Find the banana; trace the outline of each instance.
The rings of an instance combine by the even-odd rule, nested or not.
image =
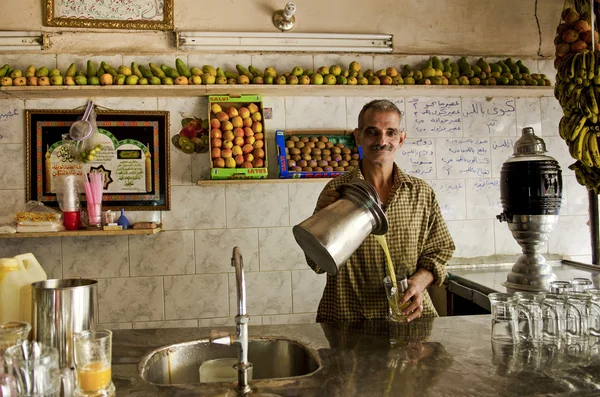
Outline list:
[[[575,173],[577,182],[581,185],[584,186],[586,186],[586,180],[582,170],[580,169],[578,169]]]
[[[567,130],[566,129],[566,125],[568,124],[568,120],[569,120],[566,116],[562,116],[560,120],[558,129],[559,131],[559,135],[560,135],[562,139],[566,141],[568,139],[568,135],[566,134]]]
[[[580,134],[585,130],[587,131],[586,127],[584,127],[585,123],[586,123],[587,119],[584,115],[581,115],[578,119],[577,123],[573,125],[575,126],[570,130],[572,131],[569,137],[569,142],[573,142],[578,139]]]
[[[590,53],[588,57],[588,65],[587,70],[588,68],[587,78],[588,80],[592,80],[594,78],[595,74],[595,68],[596,56],[595,51],[594,53]]]
[[[583,140],[582,147],[581,159],[584,165],[588,166],[589,167],[594,167],[594,163],[589,147],[589,136],[593,134],[592,133],[588,131],[589,132],[585,134],[582,139]]]
[[[588,134],[588,147],[595,167],[600,168],[600,152],[598,144],[598,138],[595,132],[593,132]]]
[[[585,126],[587,127],[584,127],[579,135],[577,140],[573,142],[575,147],[573,149],[576,157],[574,158],[581,160],[583,159],[584,145],[585,142],[587,142],[587,136],[589,127]]]

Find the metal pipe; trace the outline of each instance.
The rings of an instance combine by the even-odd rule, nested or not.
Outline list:
[[[599,265],[600,255],[600,226],[599,222],[598,201],[598,195],[592,190],[588,190],[589,206],[589,211],[590,231],[591,237],[592,259],[592,263],[595,265]]]
[[[600,272],[600,267],[596,265],[592,265],[575,261],[564,259],[560,261],[562,262],[560,263],[571,266],[585,270],[593,272]]]
[[[240,395],[244,395],[252,391],[248,383],[248,369],[252,367],[252,364],[248,362],[248,322],[249,318],[246,311],[246,293],[243,260],[240,248],[236,246],[233,250],[231,261],[232,265],[235,269],[237,293],[238,314],[235,318],[236,324],[236,335],[233,341],[238,345],[239,361],[235,366],[238,372],[238,383],[237,390]]]

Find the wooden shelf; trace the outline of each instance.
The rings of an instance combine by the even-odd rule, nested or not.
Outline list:
[[[395,97],[416,96],[467,97],[552,97],[554,93],[554,87],[520,86],[436,86],[414,85],[384,86],[346,86],[286,85],[241,85],[155,86],[24,86],[20,87],[10,86],[0,87],[0,98],[32,99],[41,98],[90,97],[184,97],[214,95],[224,95],[253,94],[267,96],[314,96],[337,97],[370,96]]]
[[[103,230],[88,230],[84,229],[73,231],[49,232],[14,233],[10,234],[0,234],[0,238],[26,238],[49,237],[70,237],[93,236],[110,236],[133,235],[149,235],[159,233],[162,228],[156,228],[154,229],[137,229],[115,230],[111,230],[107,231]]]
[[[217,185],[232,184],[270,184],[274,183],[278,184],[285,183],[302,183],[315,182],[328,181],[333,178],[301,178],[279,179],[274,179],[239,179],[217,180],[198,180],[196,185],[203,186]]]

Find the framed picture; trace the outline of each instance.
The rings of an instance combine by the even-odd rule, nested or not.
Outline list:
[[[88,138],[78,143],[69,138],[70,125],[82,116],[83,110],[26,110],[27,123],[27,180],[26,199],[40,201],[51,207],[58,207],[57,188],[60,176],[72,174],[82,178],[90,172],[104,172],[104,185],[102,201],[103,209],[152,210],[170,210],[169,127],[169,111],[96,111],[96,131]],[[83,192],[80,197],[81,202],[85,200]]]
[[[110,1],[86,0],[45,0],[45,26],[88,28],[131,29],[162,30],[173,30],[173,0],[132,0]]]

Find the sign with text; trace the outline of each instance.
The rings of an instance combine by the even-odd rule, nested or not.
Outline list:
[[[97,129],[89,138],[78,143],[69,138],[69,128],[81,115],[81,111],[63,110],[27,110],[27,200],[36,200],[50,206],[57,206],[57,191],[60,176],[75,175],[82,179],[90,172],[104,172],[103,208],[108,209],[149,210],[170,210],[169,153],[169,112],[157,111],[97,111],[96,124]],[[82,194],[81,201],[86,198]]]

